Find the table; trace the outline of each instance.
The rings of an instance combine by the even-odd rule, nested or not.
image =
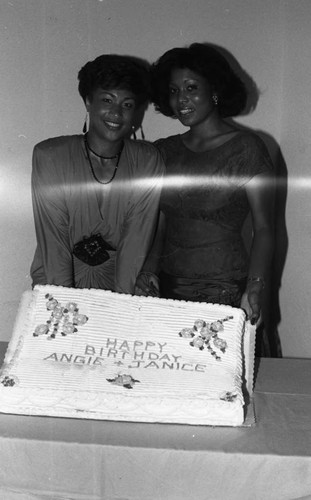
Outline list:
[[[258,362],[254,402],[257,424],[251,427],[231,428],[218,428],[199,426],[128,423],[0,414],[0,498],[4,500],[227,500],[311,500],[311,360],[261,358]],[[7,343],[0,343],[0,356],[1,364]]]

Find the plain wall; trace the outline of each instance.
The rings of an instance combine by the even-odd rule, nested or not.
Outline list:
[[[309,271],[310,237],[310,197],[309,166],[311,158],[311,39],[310,35],[311,7],[309,0],[78,0],[1,0],[0,7],[1,28],[0,33],[1,74],[0,85],[1,114],[0,153],[0,224],[1,234],[0,265],[1,285],[0,290],[1,340],[9,340],[21,293],[31,286],[29,270],[35,248],[30,189],[31,159],[33,145],[44,138],[81,132],[85,115],[84,105],[77,92],[77,71],[88,61],[103,53],[131,54],[153,61],[169,48],[187,45],[195,41],[215,43],[229,50],[255,82],[260,90],[260,99],[254,112],[238,119],[240,123],[260,132],[266,141],[283,178],[279,193],[278,250],[275,263],[276,275],[271,279],[280,284],[279,305],[275,315],[284,357],[311,357],[309,290],[311,286],[311,275]],[[143,124],[146,138],[151,140],[184,130],[176,121],[161,116],[149,107]],[[284,207],[286,217],[284,222],[281,215]]]

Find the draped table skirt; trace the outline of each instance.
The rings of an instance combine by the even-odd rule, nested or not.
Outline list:
[[[8,500],[188,500],[192,498],[196,500],[291,500],[311,497],[311,360],[261,358],[258,362],[258,373],[256,378],[255,403],[256,424],[250,427],[233,428],[98,421],[0,414],[0,498]],[[7,343],[0,343],[2,360]]]

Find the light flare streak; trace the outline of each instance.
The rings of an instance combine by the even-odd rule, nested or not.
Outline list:
[[[235,177],[231,176],[193,176],[175,175],[173,176],[166,176],[163,180],[160,178],[156,179],[148,177],[127,181],[115,179],[113,183],[107,186],[98,184],[95,180],[86,184],[83,182],[83,190],[93,189],[95,186],[103,191],[113,189],[124,191],[136,189],[140,190],[161,189],[165,188],[188,189],[198,188],[201,190],[205,188],[216,188],[231,189],[243,187],[249,182],[249,178],[239,176]],[[303,192],[311,189],[311,177],[305,176],[273,179],[269,177],[256,176],[252,180],[253,187],[259,186],[262,187],[274,185],[278,188],[294,190]],[[11,183],[3,178],[0,181],[0,193],[1,205],[5,205],[8,209],[9,205],[14,205],[14,201],[17,197],[16,189]],[[26,185],[23,190],[19,185],[18,196],[19,204],[28,204],[31,198],[30,185]],[[55,185],[45,188],[45,193],[51,189],[52,192],[60,189],[64,190],[64,185]],[[76,187],[81,191],[81,183],[77,183]],[[75,186],[71,185],[68,189],[72,192]]]
[[[103,191],[113,189],[121,191],[132,190],[166,189],[189,189],[198,188],[201,190],[205,188],[239,189],[246,186],[250,181],[249,177],[245,177],[239,176],[235,177],[215,176],[166,176],[164,180],[146,177],[128,181],[115,179],[110,185],[102,185],[94,181],[88,182],[87,184],[83,183],[83,190],[94,189],[94,186]],[[293,188],[303,190],[311,188],[311,178],[279,179],[268,177],[255,176],[251,181],[252,187],[256,188],[257,186],[262,188],[267,187],[276,186],[285,188],[288,184]],[[65,188],[61,185],[55,185],[50,188],[54,189]],[[67,188],[72,191],[75,186],[72,185]],[[77,188],[81,189],[81,183],[77,183]]]

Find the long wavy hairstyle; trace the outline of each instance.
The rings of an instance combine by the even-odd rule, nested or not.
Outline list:
[[[204,77],[218,97],[218,110],[221,117],[231,117],[239,115],[244,109],[246,105],[248,95],[246,87],[242,81],[233,70],[227,60],[216,48],[209,44],[201,43],[193,43],[189,47],[183,48],[173,48],[165,53],[151,66],[152,84],[152,95],[151,99],[155,106],[155,109],[166,116],[173,117],[174,114],[170,106],[170,97],[169,86],[172,70],[186,68]]]

